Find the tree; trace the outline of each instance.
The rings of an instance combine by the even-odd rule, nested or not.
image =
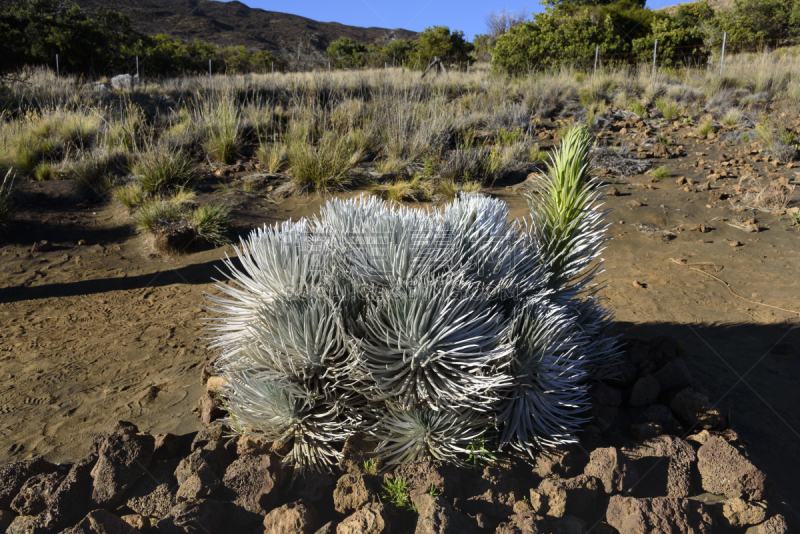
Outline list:
[[[437,55],[443,62],[451,64],[462,64],[475,59],[469,54],[474,50],[474,46],[465,39],[463,31],[456,30],[451,33],[449,27],[445,26],[428,27],[420,34],[417,40],[417,52],[422,62],[427,63]]]
[[[488,35],[495,41],[499,37],[515,26],[525,21],[528,15],[525,8],[519,11],[512,11],[505,9],[498,11],[491,11],[485,18]]]
[[[705,64],[709,56],[705,46],[706,33],[697,26],[675,18],[665,18],[654,22],[650,33],[647,37],[634,40],[633,46],[634,51],[638,52],[642,61],[649,61],[652,57],[652,52],[655,38],[657,39],[659,48],[658,59],[659,64],[667,66],[688,65],[696,66]]]
[[[368,49],[366,45],[357,42],[347,37],[341,37],[329,45],[326,51],[326,55],[337,68],[358,68],[364,66],[367,58]]]
[[[618,34],[610,14],[597,21],[586,10],[577,15],[565,16],[557,11],[551,11],[535,15],[533,21],[518,25],[499,38],[492,54],[493,67],[514,74],[523,73],[535,68],[579,62],[589,62],[594,56],[596,46],[600,46],[606,53],[624,53],[630,48]]]

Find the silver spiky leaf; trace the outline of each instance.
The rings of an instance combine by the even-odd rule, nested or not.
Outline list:
[[[457,455],[467,452],[467,446],[484,432],[489,419],[483,414],[470,410],[463,410],[459,412],[443,411],[436,411],[420,407],[404,409],[388,405],[384,417],[368,432],[381,442],[375,451],[386,465],[438,460],[460,463]]]

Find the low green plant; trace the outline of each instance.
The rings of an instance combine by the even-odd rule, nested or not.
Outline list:
[[[778,138],[781,143],[785,145],[792,146],[795,144],[795,133],[790,130],[784,130],[779,134]]]
[[[634,101],[630,103],[629,102],[628,107],[631,112],[639,116],[643,116],[646,112],[646,106],[642,103],[638,101]]]
[[[153,231],[160,221],[168,219],[178,219],[185,218],[186,212],[182,207],[168,200],[153,200],[143,204],[138,208],[136,216],[136,225],[139,230],[143,232]]]
[[[492,454],[486,447],[485,437],[482,434],[477,440],[473,439],[471,443],[466,448],[468,454],[467,463],[472,465],[473,469],[477,471],[484,466],[493,464],[497,461],[497,457]]]
[[[143,191],[141,185],[138,183],[131,183],[129,184],[115,187],[112,191],[112,195],[114,199],[122,204],[129,209],[131,209],[135,206],[141,204],[143,201]]]
[[[42,162],[37,165],[33,172],[34,178],[38,181],[43,181],[50,180],[54,174],[54,170],[51,164],[47,162]]]
[[[399,508],[410,510],[415,510],[416,508],[410,500],[410,488],[405,478],[401,477],[394,477],[382,486],[384,492],[382,496],[385,499],[393,505]]]
[[[277,142],[270,145],[260,144],[256,152],[256,156],[260,162],[264,165],[270,174],[276,174],[286,169],[288,161],[286,147],[283,143]]]
[[[395,202],[414,201],[414,202],[426,200],[430,199],[430,180],[420,175],[416,175],[410,180],[397,180],[391,183],[381,184],[372,184],[369,188],[374,194],[383,199]]]
[[[547,151],[541,149],[537,143],[530,148],[529,157],[531,161],[535,163],[539,162],[544,163],[549,159],[549,155]]]
[[[431,482],[431,485],[429,489],[428,494],[435,497],[443,495],[443,492],[437,488],[435,484]]]
[[[516,127],[509,130],[502,128],[497,132],[497,139],[498,143],[502,146],[509,146],[514,144],[521,140],[524,137],[525,133],[523,129],[519,127]]]
[[[225,234],[232,221],[231,213],[229,207],[220,205],[204,205],[192,210],[190,219],[194,226],[199,237],[209,243],[219,246],[223,245],[229,242]]]
[[[344,185],[348,182],[346,174],[353,166],[351,159],[353,152],[352,147],[348,140],[332,132],[325,132],[316,147],[303,138],[293,140],[289,146],[288,153],[289,166],[292,172],[293,182],[305,189],[325,191],[329,188],[335,188]]]
[[[370,458],[370,459],[363,462],[363,468],[366,473],[372,475],[376,474],[377,470],[377,462],[374,458]]]
[[[182,151],[176,151],[159,146],[141,154],[133,169],[134,174],[141,176],[141,186],[143,190],[156,195],[166,195],[189,187],[196,181],[198,174],[196,165],[188,155]]]
[[[479,181],[471,181],[467,180],[458,182],[454,180],[439,180],[436,186],[436,193],[442,196],[446,201],[453,201],[459,193],[480,193],[484,191],[483,184]]]
[[[673,120],[680,116],[681,111],[677,103],[669,99],[664,98],[660,98],[655,101],[655,106],[661,113],[663,117],[669,121]]]
[[[661,166],[654,169],[652,172],[653,177],[658,180],[662,180],[666,179],[670,177],[670,172],[666,166]]]
[[[700,136],[706,136],[711,133],[715,132],[716,128],[710,120],[706,120],[697,128],[697,134]]]

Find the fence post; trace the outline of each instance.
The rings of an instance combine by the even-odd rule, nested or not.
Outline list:
[[[594,66],[593,76],[596,75],[597,66],[599,53],[599,45],[597,45],[596,48],[596,53],[595,57]]]
[[[56,63],[56,75],[59,76],[59,59],[58,54],[55,55]]]
[[[727,32],[725,32],[723,36],[722,52],[721,56],[720,69],[720,77],[722,76],[725,53],[726,43]]]
[[[653,78],[655,78],[656,74],[656,66],[657,48],[657,44],[658,42],[656,38],[654,45],[653,60]]]
[[[274,75],[274,61],[271,61],[271,74]]]
[[[331,69],[331,65],[329,60],[328,65],[328,72],[330,75]]]
[[[139,79],[139,69],[138,54],[136,57],[136,75],[138,81]]]
[[[467,76],[469,74],[470,62],[468,59],[467,64],[467,71],[466,69]]]
[[[211,78],[212,74],[212,61],[213,60],[209,59],[209,75]]]

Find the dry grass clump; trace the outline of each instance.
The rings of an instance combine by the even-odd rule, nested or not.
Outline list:
[[[144,191],[140,183],[136,182],[119,186],[112,188],[112,197],[129,209],[142,203],[144,199]]]
[[[352,160],[355,150],[348,138],[339,136],[333,132],[325,132],[316,145],[312,143],[308,135],[300,136],[291,141],[288,148],[288,164],[292,174],[292,181],[302,190],[314,190],[325,191],[331,188],[339,188],[348,182],[347,174],[354,165]]]
[[[113,186],[114,178],[126,174],[131,167],[131,154],[124,152],[111,152],[100,150],[85,155],[70,165],[67,175],[76,181],[78,189],[86,194],[103,195]]]
[[[747,189],[745,193],[741,198],[738,204],[733,205],[735,209],[746,209],[764,212],[775,212],[785,210],[788,206],[792,198],[794,186],[790,185],[788,186],[779,184],[773,181],[768,181],[762,182],[753,177],[742,177],[739,181],[739,186],[744,185]]]
[[[592,150],[591,159],[592,166],[597,169],[606,170],[618,176],[627,177],[643,173],[649,169],[652,165],[649,161],[642,159],[636,158],[630,155],[630,148],[627,144],[619,147],[610,147],[606,146],[596,147]]]
[[[665,98],[658,98],[655,103],[656,108],[666,120],[672,121],[681,116],[681,109],[677,102],[673,100]]]
[[[468,180],[464,181],[458,181],[443,179],[436,182],[435,191],[436,194],[441,196],[446,201],[451,202],[461,193],[480,193],[484,192],[483,184],[479,181],[472,181]]]
[[[389,183],[374,183],[369,186],[369,190],[375,195],[385,200],[396,202],[417,202],[430,200],[431,196],[431,184],[430,180],[420,175],[416,175],[409,180],[395,180]]]

